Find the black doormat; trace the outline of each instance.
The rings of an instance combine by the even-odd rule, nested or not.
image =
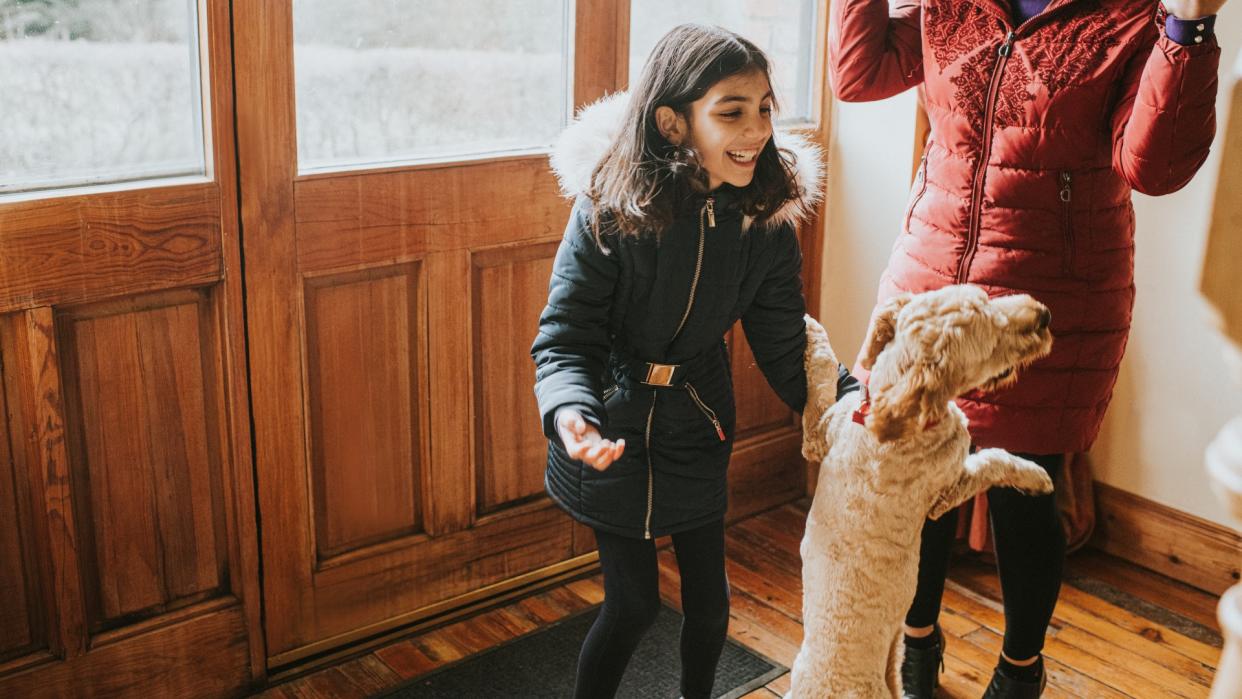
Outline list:
[[[501,698],[524,699],[572,697],[578,652],[598,612],[597,607],[405,683],[378,696],[388,699],[496,699]],[[664,606],[632,658],[617,694],[620,699],[675,699],[679,696],[680,662],[678,650],[682,615]],[[718,665],[713,694],[718,699],[736,699],[766,684],[786,672],[787,668],[728,639]]]

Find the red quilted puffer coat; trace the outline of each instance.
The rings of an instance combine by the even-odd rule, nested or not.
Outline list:
[[[904,0],[890,13],[886,0],[834,0],[830,44],[830,81],[839,100],[878,101],[920,84],[931,125],[930,139],[913,186],[902,229],[880,283],[880,299],[904,290],[918,292],[964,282],[980,285],[992,295],[1030,293],[1053,311],[1054,353],[1026,371],[1015,385],[989,395],[971,394],[960,400],[977,444],[1042,454],[1088,450],[1100,428],[1127,340],[1133,302],[1134,218],[1131,189],[1156,196],[1182,188],[1205,160],[1215,129],[1214,108],[1220,50],[1214,40],[1183,47],[1164,36],[1158,5],[1150,0],[1053,0],[1044,12],[1015,27],[1003,0]]]

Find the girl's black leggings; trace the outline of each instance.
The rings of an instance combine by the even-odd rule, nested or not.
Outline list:
[[[598,616],[586,638],[579,657],[574,696],[579,699],[612,698],[615,693],[631,656],[660,609],[657,558],[654,540],[635,539],[595,530],[604,579],[605,599]],[[682,669],[681,692],[686,699],[710,698],[717,663],[725,640],[729,617],[729,591],[724,562],[724,523],[720,520],[696,529],[672,535],[681,581],[681,596],[684,615],[680,643]]]
[[[1029,496],[1010,488],[992,488],[987,493],[992,531],[1005,613],[1004,654],[1015,661],[1040,654],[1059,592],[1066,549],[1065,535],[1059,521],[1054,495]],[[905,624],[918,629],[934,624],[939,615],[951,548],[957,528],[958,517],[955,510],[936,520],[926,520],[922,534],[917,590]],[[1056,480],[1061,469],[1063,455],[1017,454],[1042,466]]]

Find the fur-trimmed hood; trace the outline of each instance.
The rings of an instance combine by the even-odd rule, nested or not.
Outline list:
[[[583,108],[573,122],[562,132],[554,146],[550,158],[552,168],[558,179],[563,195],[572,198],[586,192],[592,172],[617,134],[629,103],[629,92],[620,92],[605,97]],[[823,150],[802,135],[777,128],[772,136],[776,145],[792,153],[796,159],[795,167],[800,196],[783,204],[764,224],[764,228],[775,228],[787,223],[796,225],[812,216],[822,197],[823,165]]]

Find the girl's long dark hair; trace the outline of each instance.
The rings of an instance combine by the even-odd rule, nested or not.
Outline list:
[[[625,236],[664,230],[676,217],[678,204],[708,189],[708,178],[692,150],[671,144],[658,130],[655,113],[659,106],[668,106],[689,120],[691,103],[703,97],[719,80],[758,69],[771,83],[769,60],[755,44],[725,29],[685,23],[669,31],[655,46],[632,93],[621,129],[591,174],[587,195],[593,202],[592,224],[598,241],[603,227]],[[752,183],[740,190],[741,213],[753,217],[759,226],[785,202],[800,196],[792,153],[778,149],[770,138],[759,154]]]

